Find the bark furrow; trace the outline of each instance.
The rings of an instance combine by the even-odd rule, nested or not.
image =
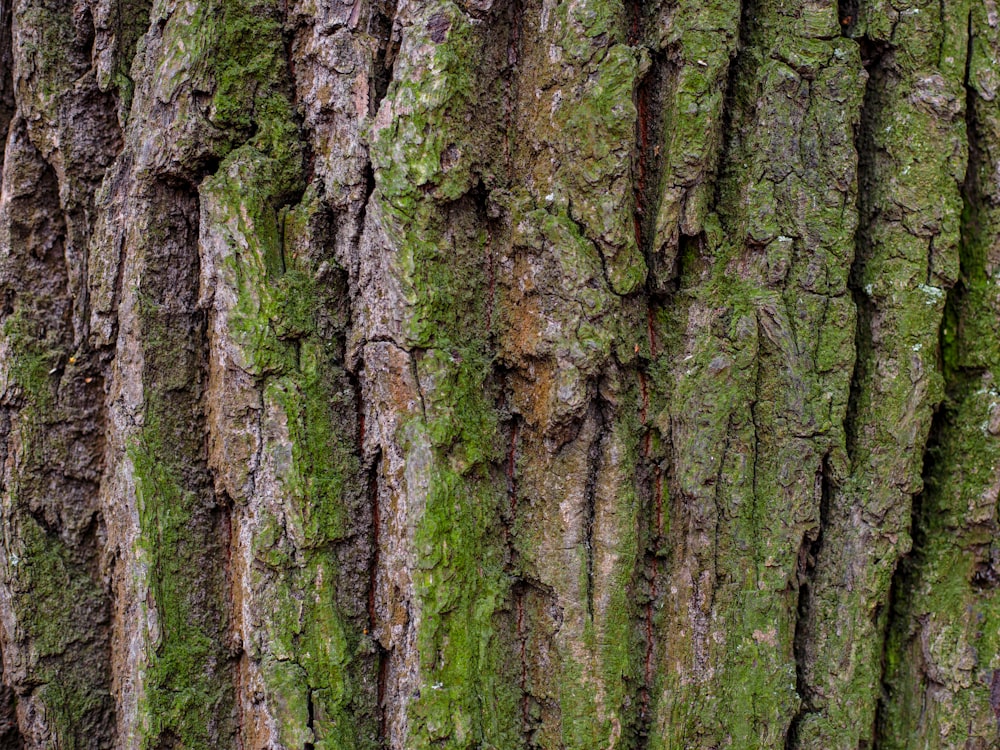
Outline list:
[[[317,750],[455,748],[570,749],[995,747],[1000,740],[1000,616],[997,611],[1000,329],[996,289],[1000,154],[1000,16],[993,4],[959,0],[651,0],[0,0],[0,458],[0,746],[18,748]]]

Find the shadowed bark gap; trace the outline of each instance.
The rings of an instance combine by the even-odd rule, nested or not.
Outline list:
[[[203,2],[0,0],[0,134],[8,130],[0,213],[0,459],[1,744],[27,749],[206,748],[652,750],[734,747],[841,750],[896,746],[991,747],[1000,704],[996,493],[1000,483],[1000,337],[994,165],[1000,161],[997,25],[988,5],[959,1],[587,0],[210,0]]]
[[[586,551],[586,578],[585,597],[587,613],[592,621],[594,614],[594,531],[597,499],[596,499],[598,479],[601,469],[604,452],[605,428],[605,418],[601,404],[597,403],[594,408],[596,423],[596,431],[588,451],[588,473],[584,490],[584,544]]]
[[[102,464],[100,377],[94,357],[73,347],[72,304],[65,253],[67,226],[60,204],[57,173],[29,142],[23,120],[18,120],[8,141],[0,219],[0,244],[5,248],[0,280],[8,307],[3,326],[6,389],[3,398],[6,425],[3,485],[5,574],[3,584],[10,599],[3,620],[15,629],[4,633],[5,682],[17,691],[19,732],[31,747],[61,743],[97,748],[110,747],[114,718],[108,691],[108,602],[100,572],[101,525],[96,506],[97,486]]]
[[[870,218],[876,209],[870,198],[875,177],[872,162],[874,147],[871,136],[875,113],[881,106],[879,88],[882,75],[881,69],[882,59],[891,50],[887,45],[862,37],[858,42],[864,67],[868,74],[866,81],[859,125],[856,131],[855,146],[858,156],[858,186],[857,210],[859,219],[855,237],[855,253],[849,276],[849,287],[857,312],[855,342],[856,356],[845,423],[846,445],[849,459],[854,459],[858,425],[857,405],[866,369],[871,367],[874,355],[871,337],[871,303],[863,288],[862,276],[870,251],[867,233]]]
[[[997,220],[994,174],[1000,137],[996,108],[991,94],[983,86],[995,65],[996,31],[975,5],[968,10],[964,79],[964,111],[969,157],[961,189],[963,202],[958,281],[949,292],[940,335],[940,353],[945,379],[946,398],[936,416],[925,459],[925,489],[913,513],[913,550],[897,572],[886,646],[886,668],[876,736],[878,747],[887,750],[919,743],[936,742],[942,747],[989,747],[998,736],[995,654],[996,611],[997,456],[994,384],[1000,359],[996,350],[995,231]]]
[[[399,32],[395,29],[396,9],[396,0],[376,0],[374,11],[371,15],[369,29],[378,41],[378,49],[374,63],[374,93],[369,104],[369,114],[375,115],[386,95],[393,78],[393,67],[399,51]]]
[[[829,455],[823,457],[822,470],[818,479],[820,490],[819,526],[814,533],[808,532],[804,534],[799,552],[796,574],[798,583],[798,597],[796,607],[796,623],[793,644],[796,666],[796,689],[801,699],[801,705],[790,723],[784,746],[786,750],[794,750],[798,745],[799,726],[806,714],[815,711],[812,703],[811,688],[806,674],[807,648],[808,633],[806,627],[810,614],[810,588],[815,575],[816,561],[821,553],[824,539],[823,533],[829,521],[831,490]]]
[[[6,144],[8,129],[15,112],[16,107],[13,84],[12,24],[12,7],[15,0],[3,0],[0,4],[0,143]]]

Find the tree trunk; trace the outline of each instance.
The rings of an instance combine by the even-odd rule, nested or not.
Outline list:
[[[5,135],[0,196],[0,651],[0,748],[42,749],[349,749],[1000,748],[1000,724],[1000,9],[986,0],[661,0],[0,0],[0,129]]]

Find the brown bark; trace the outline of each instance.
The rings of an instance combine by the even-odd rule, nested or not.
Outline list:
[[[998,14],[992,2],[620,2],[616,0],[296,0],[164,0],[21,0],[0,4],[0,129],[5,135],[0,203],[0,532],[0,746],[22,748],[852,748],[1000,746],[1000,619],[995,612],[998,442],[996,252],[1000,127],[996,111]]]

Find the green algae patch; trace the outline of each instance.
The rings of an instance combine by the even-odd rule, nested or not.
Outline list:
[[[499,512],[505,497],[496,469],[503,456],[492,359],[486,353],[491,323],[486,295],[489,234],[481,208],[472,195],[483,148],[467,138],[473,103],[494,97],[492,90],[481,91],[474,61],[483,59],[483,36],[455,4],[443,1],[425,9],[402,43],[421,51],[418,65],[411,49],[400,56],[388,94],[370,135],[376,190],[373,197],[381,207],[388,238],[398,250],[390,260],[407,304],[401,346],[411,349],[425,414],[399,430],[398,436],[409,455],[423,449],[414,443],[414,430],[431,442],[426,495],[413,533],[417,559],[413,575],[416,604],[419,689],[408,709],[407,747],[512,748],[523,744],[518,717],[519,693],[503,622],[510,592]]]
[[[372,747],[375,739],[358,715],[356,673],[352,663],[357,651],[358,638],[337,615],[335,562],[322,552],[305,550],[298,554],[305,560],[283,567],[280,583],[272,579],[269,584],[273,615],[263,627],[268,652],[261,655],[261,673],[269,711],[275,716],[281,740],[287,747],[309,743],[319,750],[342,750]]]
[[[32,658],[39,661],[38,676],[42,683],[39,693],[51,722],[53,735],[59,739],[60,747],[75,750],[88,747],[88,735],[109,708],[111,701],[106,684],[95,682],[95,665],[82,660],[65,665],[49,664],[51,658],[66,656],[77,640],[98,637],[87,629],[102,627],[106,621],[100,614],[106,610],[104,592],[90,575],[83,562],[72,558],[66,545],[25,513],[17,519],[18,541],[7,553],[8,583],[17,593],[19,626],[32,636]]]
[[[45,475],[55,443],[51,425],[57,424],[66,414],[56,398],[59,378],[63,377],[64,355],[56,343],[43,336],[43,327],[34,324],[28,315],[18,310],[4,322],[3,332],[8,348],[5,364],[11,386],[20,390],[20,445],[22,453],[10,486],[10,506],[4,509],[5,582],[14,595],[12,603],[19,629],[30,639],[32,669],[40,682],[39,695],[50,719],[53,736],[68,750],[87,748],[90,734],[112,704],[101,663],[84,658],[65,661],[78,642],[99,641],[106,623],[106,594],[91,574],[88,560],[79,558],[57,530],[43,525],[51,484]]]
[[[360,471],[357,458],[341,423],[333,418],[337,410],[350,408],[354,405],[333,390],[326,376],[330,374],[313,371],[291,375],[269,381],[264,400],[277,404],[286,416],[293,461],[280,479],[292,502],[293,518],[299,527],[297,534],[306,546],[317,547],[343,538],[348,527],[347,506],[342,500],[348,492],[357,488],[350,486],[352,473]]]
[[[187,748],[210,748],[213,744],[212,726],[226,724],[233,702],[233,688],[227,673],[228,645],[219,639],[226,630],[226,603],[222,572],[205,571],[205,564],[219,546],[204,474],[197,469],[198,439],[192,439],[182,403],[173,403],[147,392],[145,422],[128,452],[135,483],[139,518],[139,547],[147,573],[148,597],[145,614],[151,644],[140,701],[143,749],[157,747],[164,736],[173,736]],[[216,578],[203,587],[192,584],[192,578],[207,576]]]
[[[281,741],[289,746],[309,745],[320,750],[374,747],[376,733],[363,699],[362,666],[356,658],[364,637],[342,614],[336,597],[340,564],[334,544],[344,540],[353,524],[351,505],[361,495],[361,469],[351,424],[356,408],[342,365],[342,344],[337,330],[328,330],[346,290],[337,280],[319,276],[322,258],[298,257],[297,248],[324,240],[312,234],[323,217],[322,199],[310,188],[296,206],[285,204],[301,187],[302,153],[285,99],[271,98],[260,107],[274,115],[252,140],[229,154],[217,173],[202,185],[204,214],[210,223],[213,246],[218,250],[220,285],[234,294],[233,306],[225,312],[225,334],[235,345],[245,369],[259,379],[266,414],[278,432],[274,443],[262,436],[264,452],[278,453],[275,478],[283,498],[280,517],[266,505],[258,508],[257,531],[251,545],[253,557],[274,572],[253,575],[255,594],[272,607],[258,653],[268,709],[277,719]]]
[[[6,363],[11,380],[22,390],[27,407],[26,422],[30,430],[37,430],[37,422],[44,415],[52,413],[55,404],[54,389],[56,375],[63,358],[62,351],[42,338],[42,327],[33,323],[18,312],[4,321],[3,334],[9,345],[11,354]]]
[[[421,382],[434,384],[424,389],[427,431],[434,455],[425,507],[414,537],[418,558],[414,575],[415,590],[421,606],[417,645],[420,661],[421,689],[411,711],[410,747],[499,748],[519,747],[522,741],[516,720],[518,696],[509,673],[508,648],[495,620],[497,611],[504,608],[511,584],[504,570],[504,551],[500,544],[499,507],[504,497],[491,472],[491,465],[501,458],[499,423],[490,396],[490,363],[480,352],[467,349],[449,353],[430,349],[417,362]]]
[[[902,562],[894,584],[896,592],[886,640],[885,690],[879,718],[879,747],[902,748],[925,744],[956,747],[987,740],[996,733],[996,688],[1000,666],[998,655],[1000,612],[996,593],[997,527],[997,468],[1000,463],[1000,394],[996,379],[1000,365],[998,338],[996,264],[992,256],[998,216],[991,152],[998,137],[996,111],[991,85],[978,88],[994,75],[996,39],[978,5],[955,4],[942,10],[951,20],[939,28],[941,78],[918,78],[909,102],[952,107],[951,113],[919,112],[914,124],[926,128],[928,122],[955,130],[965,125],[969,156],[961,196],[963,201],[956,273],[954,256],[936,259],[941,236],[934,236],[928,284],[958,278],[948,293],[939,339],[945,396],[934,422],[923,468],[923,492],[914,506],[912,554]],[[947,251],[957,202],[953,198],[920,219],[942,233]],[[962,100],[955,89],[959,79],[964,81],[964,119],[933,117],[934,113],[955,115]],[[962,165],[962,159],[952,159],[946,164],[935,162],[942,182]],[[924,201],[941,200],[937,192],[919,192]],[[940,133],[933,132],[926,147],[940,146]],[[951,86],[952,99],[941,96],[944,85]],[[933,45],[927,45],[922,54],[934,59]],[[920,91],[929,84],[940,90]]]
[[[637,126],[638,112],[633,101],[639,78],[639,63],[633,48],[615,44],[595,67],[588,81],[577,94],[575,106],[561,107],[557,112],[556,125],[568,143],[575,144],[574,153],[563,168],[563,179],[570,198],[569,214],[585,228],[585,233],[597,246],[603,259],[607,283],[616,294],[627,295],[639,291],[647,277],[647,266],[636,237],[632,185],[631,151],[621,146],[632,141]]]
[[[372,144],[371,155],[377,186],[385,201],[385,209],[390,216],[406,223],[427,192],[440,201],[458,200],[473,184],[472,166],[480,154],[462,133],[468,126],[465,116],[475,97],[475,67],[469,63],[480,55],[479,41],[467,16],[451,2],[438,3],[434,26],[447,27],[446,36],[441,42],[435,41],[429,28],[407,37],[407,42],[424,50],[419,68],[397,70],[387,95],[387,122],[380,116],[370,136]]]

